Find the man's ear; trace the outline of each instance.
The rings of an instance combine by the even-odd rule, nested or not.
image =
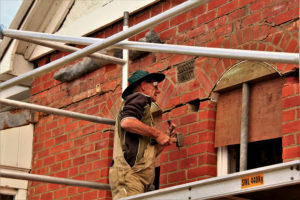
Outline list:
[[[140,83],[140,87],[141,91],[145,91],[145,81],[143,81]]]

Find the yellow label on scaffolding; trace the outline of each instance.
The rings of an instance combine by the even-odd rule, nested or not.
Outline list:
[[[252,187],[257,186],[264,185],[264,175],[262,174],[258,174],[260,175],[255,175],[246,177],[242,177],[241,180],[241,188],[243,189]]]

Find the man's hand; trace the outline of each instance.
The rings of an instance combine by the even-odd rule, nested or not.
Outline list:
[[[163,133],[160,133],[155,139],[159,145],[166,146],[171,144],[171,140],[170,136],[167,135]]]
[[[149,136],[155,139],[159,145],[166,146],[172,144],[171,139],[170,141],[170,136],[153,127],[151,127],[134,118],[126,118],[121,121],[121,127],[130,132],[141,135],[145,136]]]

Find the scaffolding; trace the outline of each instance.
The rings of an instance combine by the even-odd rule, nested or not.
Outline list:
[[[163,21],[206,3],[210,0],[190,0],[129,28],[124,27],[123,31],[104,39],[91,38],[49,34],[0,28],[0,38],[4,36],[29,42],[65,51],[69,51],[73,53],[21,75],[0,83],[0,91],[18,84],[22,84],[23,81],[27,80],[58,68],[85,56],[91,56],[95,58],[121,65],[126,65],[128,59],[121,59],[110,56],[100,54],[96,52],[106,48],[112,48],[165,53],[233,59],[243,60],[275,62],[280,63],[299,64],[299,54],[295,53],[272,52],[266,51],[255,51],[235,49],[214,48],[164,44],[153,44],[138,42],[127,41],[126,39]],[[285,163],[254,170],[250,170],[226,176],[227,177],[219,177],[160,190],[127,198],[128,199],[169,199],[172,195],[173,199],[205,199],[214,198],[236,194],[269,188],[275,188],[281,185],[288,185],[299,184],[300,180],[300,176],[299,172],[300,166],[300,161],[296,161],[289,163]],[[6,99],[0,99],[0,104],[52,114],[59,115],[99,123],[113,125],[116,121],[109,119],[43,106]],[[109,185],[92,183],[81,181],[30,174],[18,174],[0,169],[0,177],[29,180],[86,187],[109,190]],[[264,184],[250,189],[241,190],[241,182],[242,178],[263,173]],[[82,49],[75,48],[68,45],[53,43],[53,41],[74,44],[89,45]],[[123,81],[127,82],[127,76],[128,70],[124,66],[123,75]],[[275,172],[280,174],[280,178],[272,178]],[[247,126],[247,122],[242,128]],[[245,130],[244,138],[246,134],[247,130]],[[243,151],[243,156],[247,154]],[[129,53],[124,52],[125,56]],[[229,186],[233,187],[231,190]],[[245,84],[246,91],[247,87]]]

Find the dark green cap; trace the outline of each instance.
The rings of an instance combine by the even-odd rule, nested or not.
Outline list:
[[[163,81],[165,77],[165,75],[161,73],[150,73],[147,71],[138,70],[132,74],[128,80],[129,85],[128,86],[124,91],[122,94],[122,98],[124,99],[127,96],[132,93],[133,89],[140,83],[145,80],[153,80],[159,82]]]

